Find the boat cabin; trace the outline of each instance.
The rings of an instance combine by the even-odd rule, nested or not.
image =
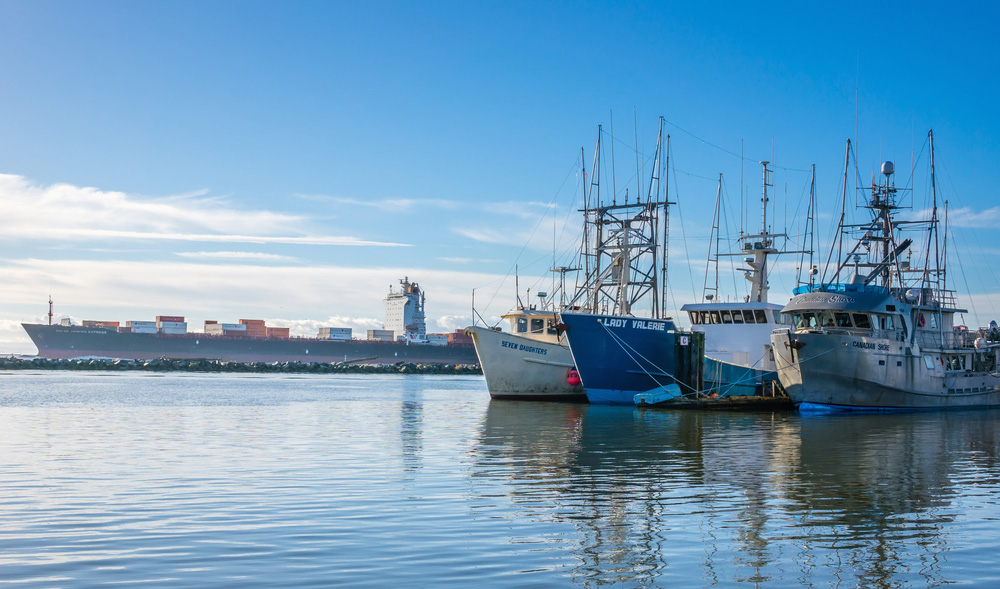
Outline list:
[[[559,335],[555,325],[558,323],[555,312],[533,309],[515,309],[504,315],[503,318],[509,320],[509,331],[514,334],[541,341],[546,341],[555,343],[559,341]]]
[[[902,304],[885,289],[880,287],[850,285],[850,289],[837,288],[845,285],[826,285],[825,290],[816,289],[806,295],[794,298],[782,311],[789,317],[794,333],[813,333],[817,332],[851,334],[862,336],[880,337],[897,341],[905,341],[911,327],[904,314],[909,309],[907,305]]]

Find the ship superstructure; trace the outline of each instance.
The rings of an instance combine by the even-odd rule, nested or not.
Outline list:
[[[400,281],[401,289],[395,292],[390,286],[390,293],[384,298],[386,318],[383,328],[393,332],[393,340],[400,341],[417,342],[422,343],[427,341],[427,336],[424,309],[425,296],[417,283],[409,281],[407,276]]]

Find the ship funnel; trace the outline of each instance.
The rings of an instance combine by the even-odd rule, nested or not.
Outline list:
[[[888,177],[894,173],[894,163],[891,161],[884,161],[881,166],[881,173]]]

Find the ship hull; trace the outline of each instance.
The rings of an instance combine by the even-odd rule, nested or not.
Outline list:
[[[772,334],[772,343],[778,368],[779,381],[795,405],[802,411],[893,411],[953,409],[1000,406],[1000,378],[989,374],[951,373],[942,369],[936,352],[915,353],[900,342],[888,339],[808,333],[791,335],[786,331]]]
[[[472,337],[479,360],[491,397],[495,399],[511,399],[547,401],[587,402],[587,397],[582,386],[569,384],[567,378],[575,366],[568,346],[557,343],[540,341],[479,326],[467,328],[467,333]]]
[[[560,320],[566,327],[565,334],[590,404],[605,404],[635,405],[634,396],[675,382],[673,376],[675,341],[675,327],[671,321],[578,313],[565,313],[560,315]]]
[[[478,364],[474,346],[440,346],[399,342],[322,340],[310,338],[263,338],[218,336],[194,333],[175,335],[155,333],[121,333],[111,328],[21,324],[38,349],[38,357],[65,359],[85,357],[103,357],[140,360],[149,359],[204,359],[234,362],[288,362],[394,364],[399,362],[422,363]]]

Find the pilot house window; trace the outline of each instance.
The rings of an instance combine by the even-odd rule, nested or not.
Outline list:
[[[543,333],[545,321],[539,318],[531,318],[531,333]]]
[[[526,318],[517,318],[517,333],[527,333],[528,323]]]

